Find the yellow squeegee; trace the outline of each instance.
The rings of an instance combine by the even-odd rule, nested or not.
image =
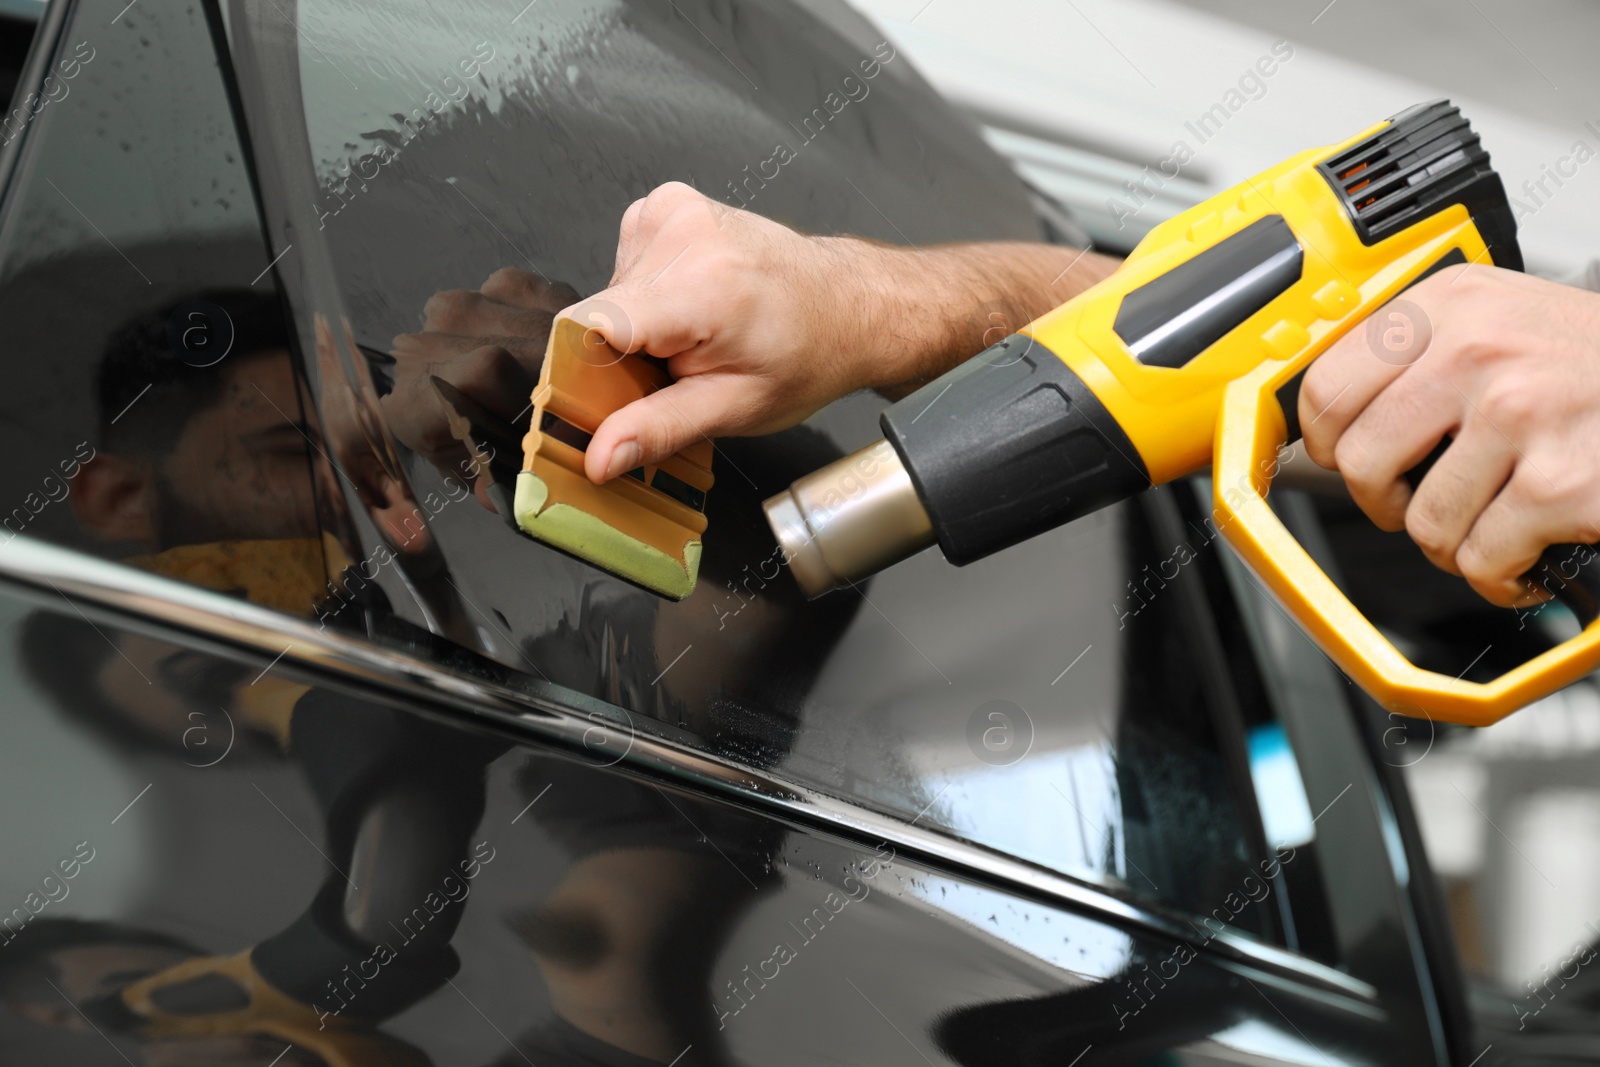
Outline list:
[[[524,462],[516,483],[514,511],[518,527],[532,537],[663,596],[679,601],[694,591],[706,525],[705,498],[713,483],[711,442],[705,438],[654,466],[642,467],[597,486],[584,475],[584,452],[601,422],[613,412],[671,383],[664,366],[643,356],[622,353],[609,346],[597,332],[572,319],[560,318],[553,324],[539,382],[533,394],[532,425],[523,442]]]

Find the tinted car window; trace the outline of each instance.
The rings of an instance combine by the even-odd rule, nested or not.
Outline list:
[[[292,41],[265,23],[250,38],[243,95],[300,93],[313,176],[281,176],[290,203],[270,228],[305,238],[279,268],[322,277],[324,255],[337,293],[304,299],[300,317],[347,323],[316,338],[359,354],[362,367],[321,384],[386,419],[410,501],[427,502],[428,547],[377,576],[392,611],[422,625],[430,618],[504,663],[683,729],[687,742],[1052,867],[1208,913],[1250,869],[1262,839],[1232,777],[1215,716],[1233,713],[1206,683],[1184,598],[1204,606],[1205,590],[1135,508],[1106,515],[964,571],[927,555],[855,593],[806,604],[776,564],[758,503],[800,474],[875,437],[875,400],[856,397],[792,432],[759,441],[719,441],[700,587],[686,602],[670,604],[519,535],[502,516],[458,487],[465,467],[417,427],[417,409],[439,403],[395,343],[452,297],[508,265],[523,273],[533,309],[545,316],[609,279],[621,211],[657,184],[671,179],[810,231],[855,233],[896,243],[1039,236],[1023,191],[882,36],[841,8],[824,27],[786,3],[646,5],[543,0],[519,13],[493,5],[303,4],[301,36]],[[511,448],[527,426],[526,394],[491,396]],[[529,337],[507,344],[528,389],[545,339],[534,313]],[[1259,931],[1267,920],[1250,904],[1233,921]],[[373,551],[368,541],[346,548],[353,559]]]
[[[417,439],[409,415],[440,410],[429,380],[392,353],[439,292],[474,288],[507,264],[524,272],[545,313],[606,283],[621,210],[661,181],[680,179],[807,230],[858,233],[895,243],[1039,236],[1024,190],[880,35],[840,8],[825,26],[789,4],[581,4],[542,0],[519,14],[483,6],[302,4],[300,26],[269,8],[229,13],[257,175],[248,174],[199,8],[104,5],[81,4],[59,49],[64,59],[85,45],[70,92],[36,117],[6,209],[0,299],[12,331],[13,390],[0,401],[7,441],[10,530],[84,548],[445,661],[463,652],[493,659],[552,691],[596,698],[685,743],[891,815],[1272,937],[1276,924],[1256,899],[1228,908],[1270,844],[1250,799],[1238,694],[1217,681],[1219,653],[1201,563],[1211,538],[1194,508],[1157,531],[1143,504],[1109,513],[964,570],[926,554],[852,594],[807,604],[777,565],[758,503],[800,475],[875,437],[876,398],[854,397],[786,435],[718,444],[700,589],[684,603],[668,603],[515,533],[449,443]],[[530,377],[499,390],[514,460]],[[512,345],[534,371],[544,339],[533,329]],[[263,247],[248,184],[258,178],[271,245]]]
[[[79,6],[55,49],[39,107],[14,134],[23,149],[0,224],[0,315],[6,323],[6,390],[0,400],[0,440],[9,459],[4,468],[3,535],[40,537],[304,613],[325,584],[307,440],[293,361],[247,172],[204,17],[198,4],[128,6],[92,0]]]

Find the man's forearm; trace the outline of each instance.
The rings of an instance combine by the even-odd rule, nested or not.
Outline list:
[[[713,201],[686,185],[668,182],[628,208],[620,225],[616,272],[607,290],[562,312],[625,351],[639,351],[667,362],[674,383],[610,415],[595,432],[585,453],[585,473],[598,483],[672,455],[703,437],[772,433],[793,426],[840,397],[868,388],[898,398],[1008,335],[1112,273],[1118,262],[1090,252],[1030,243],[956,244],[925,248],[895,247],[853,237],[804,235],[772,220]]]
[[[1007,242],[945,245],[918,249],[869,244],[858,320],[871,323],[870,336],[861,340],[879,346],[879,352],[865,363],[871,376],[865,384],[892,398],[903,396],[1115,272],[1120,260],[1089,251],[1036,243]],[[860,261],[866,242],[841,237],[838,251]]]

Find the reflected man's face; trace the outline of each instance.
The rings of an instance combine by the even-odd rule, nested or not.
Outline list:
[[[111,630],[107,635],[117,654],[105,657],[94,676],[99,690],[131,725],[191,766],[204,766],[228,757],[250,759],[287,749],[295,704],[305,687],[278,676],[264,676],[255,668],[137,633]]]
[[[162,540],[171,543],[202,543],[227,540],[266,540],[317,536],[318,526],[309,467],[311,445],[301,414],[291,358],[285,350],[246,356],[224,370],[222,391],[216,402],[193,415],[172,450],[158,465],[157,488],[162,497]]]
[[[154,553],[175,547],[229,541],[262,541],[314,538],[319,532],[311,463],[313,445],[303,421],[291,356],[281,349],[232,357],[215,375],[216,393],[204,407],[188,412],[171,443],[110,444],[84,463],[69,498],[81,525],[107,542],[133,542]],[[161,418],[155,411],[135,417]]]

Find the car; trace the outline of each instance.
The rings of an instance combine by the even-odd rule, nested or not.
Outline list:
[[[0,151],[0,319],[7,329],[0,609],[11,678],[0,778],[7,804],[0,924],[3,1062],[301,1064],[704,1064],[1525,1063],[1582,1038],[1494,1029],[1506,1005],[1470,991],[1394,749],[1396,727],[1299,634],[1207,526],[1204,482],[1174,484],[964,569],[925,553],[856,590],[807,602],[776,560],[759,504],[798,476],[872,440],[880,398],[855,395],[782,435],[715,442],[698,588],[672,603],[519,533],[503,492],[552,314],[610,278],[618,220],[629,203],[670,179],[800,228],[910,244],[977,239],[1084,241],[1070,215],[1022,180],[868,20],[832,0],[372,0],[273,2],[51,0],[17,91],[39,103]],[[1307,498],[1284,493],[1281,510],[1310,544],[1327,521]]]

